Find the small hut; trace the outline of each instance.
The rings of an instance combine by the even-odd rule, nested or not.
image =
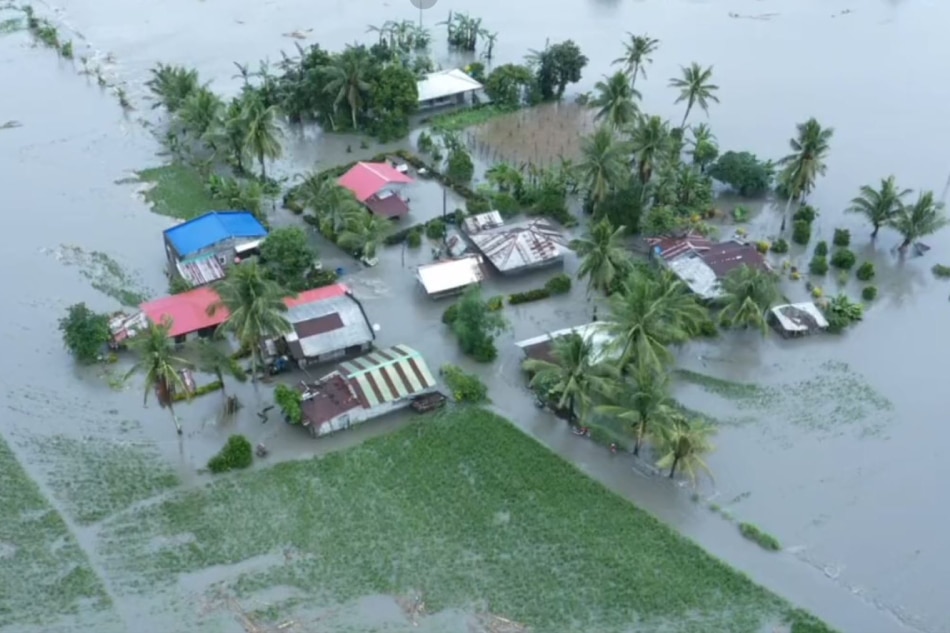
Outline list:
[[[773,328],[785,338],[799,337],[823,331],[829,327],[829,323],[818,307],[813,302],[803,302],[805,303],[788,304],[777,306],[771,309],[769,313],[769,321]]]

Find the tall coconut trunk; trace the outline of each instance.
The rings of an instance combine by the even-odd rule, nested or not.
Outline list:
[[[790,208],[794,198],[790,193],[787,202],[786,207],[783,213],[782,226],[781,224],[780,232],[784,232],[786,228],[788,215]]]
[[[874,224],[874,227],[870,237],[872,241],[876,240],[876,238],[878,234],[881,227],[880,224]]]
[[[668,476],[672,479],[675,475],[676,469],[680,460],[680,456],[675,456]]]
[[[685,129],[685,126],[689,115],[694,104],[693,98],[690,98],[687,103],[687,108],[684,117],[680,126],[681,129]]]
[[[262,180],[266,182],[267,177],[266,172],[265,155],[262,148],[258,153],[258,157],[261,169],[262,176]]]
[[[169,401],[168,406],[171,415],[176,428],[177,434],[182,436],[183,430],[181,425],[174,410],[174,407],[171,401]]]
[[[635,443],[633,453],[634,456],[638,456],[639,452],[645,432],[645,428],[647,423],[646,420],[641,420],[641,422],[637,425],[637,429]]]
[[[900,251],[905,251],[911,244],[914,238],[910,237],[906,237],[901,244],[899,248]]]

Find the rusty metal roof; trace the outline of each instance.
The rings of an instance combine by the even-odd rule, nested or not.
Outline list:
[[[548,263],[553,263],[562,260],[566,239],[556,226],[543,220],[533,220],[525,222],[488,229],[469,236],[475,246],[499,271],[507,272]]]
[[[339,364],[340,375],[346,378],[364,408],[370,408],[386,403],[406,398],[436,387],[436,381],[420,353],[406,345],[397,345]]]

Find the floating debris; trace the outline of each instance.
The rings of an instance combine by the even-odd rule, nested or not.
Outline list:
[[[125,306],[136,307],[148,299],[152,292],[142,286],[141,282],[125,271],[119,263],[108,255],[99,251],[86,252],[81,247],[73,245],[61,245],[58,249],[47,252],[52,254],[61,262],[68,266],[79,267],[81,275],[90,281],[93,288],[115,299]]]
[[[23,125],[18,121],[10,120],[0,125],[0,130],[7,129],[11,129],[20,127]]]

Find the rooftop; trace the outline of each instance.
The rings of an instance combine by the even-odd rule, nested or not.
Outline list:
[[[593,354],[592,361],[596,363],[617,356],[608,347],[613,337],[607,332],[608,323],[600,322],[594,322],[587,324],[564,329],[520,341],[515,343],[525,354],[528,358],[550,362],[556,361],[552,354],[553,347],[552,342],[561,337],[575,333],[591,343]]]
[[[562,260],[566,244],[565,238],[556,226],[544,220],[537,219],[485,230],[469,236],[475,247],[501,272],[509,272],[521,269],[555,263]]]
[[[378,194],[374,194],[362,202],[373,214],[386,218],[397,218],[408,214],[410,209],[406,201],[394,192],[390,191],[383,191]]]
[[[777,325],[786,333],[797,334],[813,333],[828,328],[829,324],[825,317],[817,306],[811,302],[788,304],[773,307],[770,311]]]
[[[770,270],[765,258],[757,249],[755,245],[736,241],[728,241],[714,244],[700,254],[703,260],[714,272],[721,279],[734,270],[743,266],[765,270]]]
[[[701,252],[706,250],[713,246],[714,242],[703,236],[694,232],[689,232],[683,235],[647,238],[647,243],[652,248],[654,253],[665,260],[669,261],[689,252]]]
[[[722,295],[718,277],[715,272],[702,258],[700,254],[691,252],[680,256],[668,263],[669,268],[697,295],[704,299],[714,299]]]
[[[370,408],[393,401],[410,397],[432,389],[436,386],[436,381],[423,358],[419,352],[405,345],[397,345],[339,364],[339,373],[348,380],[361,404],[365,408]]]
[[[294,331],[284,336],[287,343],[298,342],[300,346],[300,352],[304,358],[312,358],[354,346],[361,346],[375,339],[375,334],[362,309],[354,298],[346,294],[345,287],[341,293],[323,297],[290,308],[286,315],[288,319],[293,325]]]
[[[360,403],[347,380],[337,372],[326,377],[317,383],[304,385],[304,394],[301,407],[305,423],[317,427],[347,412],[361,407]]]
[[[464,231],[469,234],[475,234],[487,229],[497,228],[504,225],[504,221],[499,211],[491,211],[489,212],[470,216],[464,219],[463,224]]]
[[[458,259],[419,266],[417,276],[427,294],[432,295],[466,287],[481,282],[485,276],[481,266],[481,257],[472,255]]]
[[[229,239],[259,239],[267,236],[267,229],[249,211],[213,211],[179,224],[164,231],[165,236],[174,247],[180,258],[184,258],[201,250]]]
[[[375,163],[359,162],[337,180],[339,185],[351,191],[361,203],[391,185],[398,184],[407,184],[413,182],[411,178],[385,162]]]
[[[481,89],[483,85],[459,69],[451,69],[429,73],[421,80],[417,82],[418,101],[423,102],[452,96]]]

